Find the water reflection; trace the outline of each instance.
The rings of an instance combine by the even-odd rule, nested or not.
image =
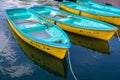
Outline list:
[[[57,8],[58,4],[57,6],[58,2],[54,0],[16,0],[19,1],[20,4],[25,5],[32,5],[30,6],[37,5],[43,5],[52,6],[56,6]]]
[[[115,33],[115,36],[118,36],[116,37],[120,36],[120,26],[119,25],[115,25],[118,29],[117,33]]]
[[[20,3],[18,4],[27,5],[37,5],[39,3],[34,0],[18,0],[16,1]],[[38,1],[40,0],[36,0]]]
[[[36,64],[42,68],[50,73],[51,73],[57,76],[64,78],[66,78],[66,67],[65,60],[61,60],[53,56],[48,54],[48,53],[43,52],[37,49],[32,46],[31,46],[19,38],[16,34],[12,32],[13,35],[16,40],[22,49],[25,53],[28,58],[29,56],[29,60],[30,59]]]
[[[72,43],[76,45],[80,45],[80,46],[88,48],[94,50],[108,54],[110,53],[109,46],[108,42],[103,40],[96,39],[92,38],[79,35],[68,32],[67,33]]]
[[[1,9],[0,10],[9,8],[18,7],[23,7],[28,8],[32,6],[39,5],[45,5],[49,6],[47,5],[54,7],[58,7],[58,2],[54,0],[1,0],[0,5],[1,3]]]

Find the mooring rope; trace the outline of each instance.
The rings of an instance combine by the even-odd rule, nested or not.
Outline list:
[[[70,69],[73,76],[75,80],[77,80],[77,78],[74,73],[72,67],[70,57],[70,53],[68,49],[68,57]]]
[[[116,31],[116,34],[119,41],[120,41],[120,37],[119,36],[118,31]]]

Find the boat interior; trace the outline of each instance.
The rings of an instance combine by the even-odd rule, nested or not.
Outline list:
[[[65,37],[62,32],[58,30],[55,26],[49,23],[48,24],[45,20],[41,20],[43,19],[37,17],[31,13],[26,10],[22,9],[18,10],[12,10],[8,11],[8,13],[10,17],[17,27],[25,33],[30,35],[35,38],[51,42],[58,43],[65,43],[66,40]]]
[[[62,12],[49,8],[45,7],[40,7],[42,6],[38,7],[40,6],[36,7],[33,7],[32,10],[33,10],[38,13],[38,14],[43,15],[46,17],[48,17],[54,19],[55,21],[59,21],[66,24],[66,23],[75,27],[81,28],[79,27],[84,28],[99,30],[109,30],[113,28],[109,26],[107,26],[103,23],[96,21],[95,21],[81,17],[77,17],[62,13]],[[64,15],[64,17],[62,16],[60,15]]]
[[[66,5],[71,8],[79,10],[84,12],[88,12],[92,14],[98,15],[111,16],[120,16],[120,14],[117,12],[109,11],[108,13],[108,10],[101,9],[95,8],[93,8],[88,5],[81,5],[71,2],[63,2],[62,4],[66,6]],[[69,5],[70,4],[72,5]]]
[[[91,8],[96,8],[97,9],[109,11],[114,12],[120,13],[120,8],[114,6],[103,4],[105,3],[101,3],[94,1],[89,0],[86,0],[82,1],[78,1],[79,4],[85,6],[87,6]]]

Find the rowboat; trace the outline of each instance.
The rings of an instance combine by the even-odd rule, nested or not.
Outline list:
[[[77,0],[76,4],[77,2],[77,4],[87,6],[91,8],[94,8],[107,11],[109,12],[109,11],[117,13],[120,13],[120,8],[115,6],[110,5],[108,4],[109,3],[105,4],[98,2],[90,0],[83,0],[85,1],[81,0]]]
[[[12,29],[10,27],[10,30],[12,33],[15,39],[18,43],[20,47],[24,53],[29,59],[35,63],[35,65],[38,65],[41,69],[39,70],[44,71],[45,71],[51,74],[53,74],[58,77],[65,78],[66,78],[66,66],[65,61],[63,58],[62,60],[58,58],[56,58],[56,57],[46,53],[30,45],[24,41],[15,33],[14,33]],[[56,66],[57,64],[57,68]]]
[[[59,8],[63,10],[67,11],[74,14],[83,16],[87,17],[92,18],[106,22],[117,25],[120,25],[119,21],[120,23],[120,9],[115,7],[109,6],[110,7],[101,5],[98,4],[92,3],[90,1],[90,4],[88,0],[88,4],[86,0],[85,2],[84,0],[85,4],[83,3],[79,3],[79,4],[72,2],[68,1],[66,2],[60,2],[59,4]],[[91,3],[92,4],[94,5],[92,7]]]
[[[58,57],[56,58],[63,59],[65,56],[66,52],[70,46],[70,41],[68,37],[64,31],[55,25],[54,25],[47,21],[42,18],[41,18],[36,15],[32,13],[28,10],[24,8],[12,8],[10,9],[6,9],[5,11],[7,22],[8,22],[10,26],[9,26],[19,37],[30,45],[34,46],[34,47],[39,49],[52,55]]]
[[[109,55],[110,54],[110,50],[108,41],[97,39],[84,36],[72,33],[68,32],[66,32],[70,39],[72,44],[79,46],[82,48],[86,48],[100,53]]]
[[[30,10],[37,14],[38,14],[38,16],[42,17],[51,22],[52,23],[53,23],[60,27],[64,30],[74,33],[90,37],[104,40],[109,40],[117,30],[117,28],[115,26],[108,24],[107,23],[92,19],[81,16],[79,16],[65,12],[55,9],[51,8],[52,7],[42,6],[33,6],[35,7],[31,7]]]

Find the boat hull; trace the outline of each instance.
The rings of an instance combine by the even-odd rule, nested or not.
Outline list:
[[[55,24],[61,27],[61,28],[67,31],[78,34],[90,37],[99,39],[104,40],[108,40],[114,35],[115,31],[108,31],[98,30],[94,30],[88,29],[78,28],[64,24],[63,24],[59,22],[58,22]]]
[[[65,6],[61,4],[59,4],[59,9],[61,9],[68,12],[79,15],[91,18],[99,20],[113,24],[118,25],[120,25],[120,16],[111,16],[97,15],[85,12],[75,9]]]
[[[114,35],[115,31],[113,30],[108,31],[100,30],[94,30],[82,28],[76,28],[78,27],[71,26],[67,24],[63,24],[62,22],[58,22],[51,19],[49,19],[45,17],[42,18],[44,18],[52,23],[54,23],[58,26],[62,28],[63,30],[77,34],[86,36],[99,39],[104,40],[108,40]]]
[[[67,48],[54,47],[54,46],[47,45],[40,43],[39,43],[28,38],[23,35],[19,32],[18,32],[14,26],[10,21],[8,18],[6,19],[9,25],[9,26],[13,31],[14,32],[24,41],[30,45],[38,49],[48,53],[60,59],[63,59],[64,58],[67,51]]]

